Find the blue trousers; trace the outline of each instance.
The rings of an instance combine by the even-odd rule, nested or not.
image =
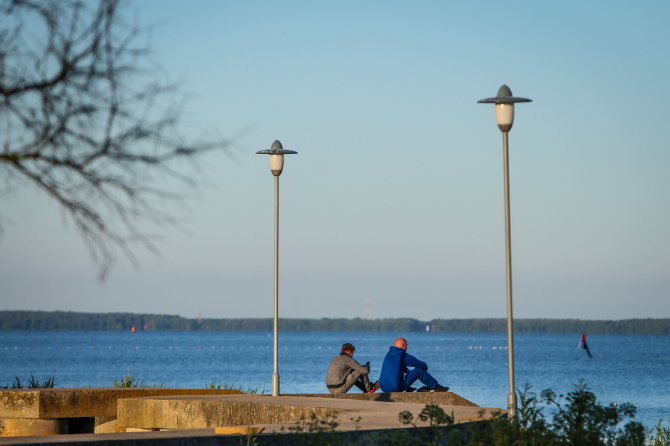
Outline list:
[[[402,390],[404,390],[412,385],[417,379],[425,385],[431,389],[433,389],[439,385],[436,379],[426,371],[416,368],[414,368],[406,374],[402,383]]]

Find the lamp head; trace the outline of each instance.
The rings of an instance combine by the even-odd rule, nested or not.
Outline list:
[[[269,154],[270,167],[271,171],[274,176],[278,176],[282,173],[284,162],[284,154],[297,154],[297,152],[292,150],[284,150],[282,145],[280,141],[276,140],[272,144],[270,149],[262,150],[255,152],[258,154]]]
[[[478,103],[494,103],[495,105],[496,121],[501,131],[508,132],[512,127],[514,119],[514,103],[519,102],[531,102],[531,100],[526,98],[514,97],[510,89],[507,85],[502,85],[500,88],[496,97],[479,100]]]

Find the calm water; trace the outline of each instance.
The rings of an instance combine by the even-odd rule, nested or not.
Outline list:
[[[59,332],[0,332],[0,385],[11,385],[17,375],[23,382],[33,375],[41,382],[53,375],[57,387],[108,387],[128,373],[144,381],[146,385],[162,384],[166,387],[204,388],[211,383],[271,391],[273,360],[273,339],[270,332]],[[408,339],[408,352],[427,362],[431,372],[442,384],[450,386],[452,391],[481,406],[505,408],[508,390],[506,334],[384,333],[279,333],[279,370],[282,393],[320,393],[326,391],[324,382],[327,365],[343,342],[352,342],[356,347],[355,357],[361,362],[371,361],[371,376],[376,379],[385,353],[395,337],[401,334]],[[590,335],[588,339],[593,359],[577,348],[580,335],[532,334],[516,334],[515,339],[515,363],[517,388],[528,382],[537,393],[548,387],[559,393],[567,393],[581,378],[591,387],[601,404],[631,402],[638,408],[637,419],[650,428],[661,419],[670,420],[670,336],[636,335]]]

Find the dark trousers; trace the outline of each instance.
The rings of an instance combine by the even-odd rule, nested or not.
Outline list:
[[[416,368],[414,368],[406,374],[402,383],[403,389],[404,390],[412,385],[417,379],[429,388],[433,389],[438,386],[438,382],[426,371]]]

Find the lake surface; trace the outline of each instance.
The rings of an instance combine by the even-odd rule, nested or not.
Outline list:
[[[204,388],[212,383],[271,393],[273,361],[273,337],[269,332],[0,332],[0,386],[11,386],[16,377],[26,383],[32,374],[41,383],[53,375],[56,387],[111,387],[114,381],[128,374],[143,381],[145,385],[161,385],[168,387]],[[515,334],[515,375],[517,389],[529,383],[536,393],[549,387],[557,393],[567,393],[581,380],[588,384],[601,404],[630,402],[638,408],[637,420],[652,428],[662,418],[665,426],[670,417],[670,335],[588,335],[588,342],[593,358],[577,348],[581,334],[572,335],[554,334]],[[506,334],[402,333],[331,333],[279,332],[279,369],[281,393],[322,393],[327,391],[324,382],[328,363],[346,341],[356,346],[355,358],[362,363],[370,360],[372,380],[378,377],[383,357],[397,335],[408,338],[408,352],[428,363],[430,372],[452,391],[481,406],[505,408],[508,389]]]

